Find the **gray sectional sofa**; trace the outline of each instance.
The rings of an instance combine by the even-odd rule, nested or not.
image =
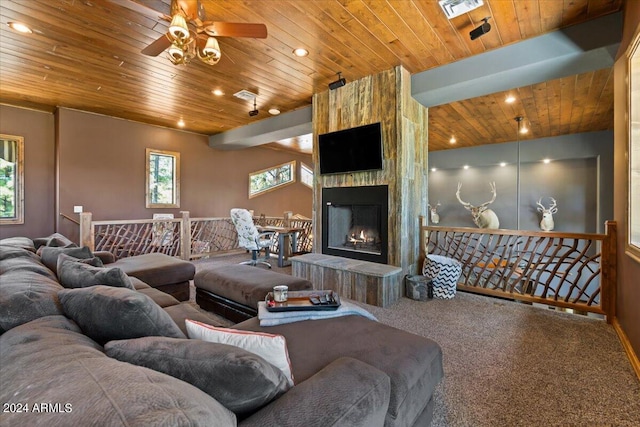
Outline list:
[[[95,261],[95,257],[76,258],[70,250],[60,250],[53,272],[42,261],[56,251],[42,249],[39,257],[36,246],[47,246],[47,240],[15,238],[0,240],[0,400],[3,404],[0,425],[189,426],[426,426],[431,422],[434,388],[443,376],[441,348],[434,342],[358,316],[292,323],[263,329],[255,318],[236,325],[234,329],[284,335],[296,385],[290,387],[281,371],[262,358],[239,347],[187,339],[185,319],[216,325],[215,320],[189,303],[180,301],[138,279]]]

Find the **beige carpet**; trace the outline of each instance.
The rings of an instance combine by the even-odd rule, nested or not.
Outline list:
[[[640,384],[612,327],[603,321],[513,302],[459,292],[454,299],[420,302],[404,298],[386,309],[362,304],[383,323],[435,340],[443,348],[445,377],[436,390],[433,426],[489,427],[500,426],[640,426]],[[197,269],[243,260],[243,254],[195,262]],[[273,269],[290,275],[290,269]]]

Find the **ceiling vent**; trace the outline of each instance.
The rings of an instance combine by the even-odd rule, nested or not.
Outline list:
[[[440,0],[439,3],[440,6],[444,12],[448,19],[454,18],[477,8],[483,5],[483,0]]]
[[[242,90],[234,94],[234,96],[240,99],[247,101],[251,101],[255,99],[258,95],[247,90]]]

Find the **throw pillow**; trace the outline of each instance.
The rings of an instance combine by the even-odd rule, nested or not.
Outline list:
[[[281,370],[287,379],[290,386],[294,386],[294,381],[287,348],[285,336],[280,335],[231,329],[227,328],[216,327],[203,323],[187,319],[186,318],[185,323],[189,338],[230,345],[242,348],[250,352],[258,355]]]
[[[76,259],[62,253],[58,258],[57,269],[57,273],[59,281],[64,288],[78,288],[98,285],[102,285],[118,287],[134,288],[130,279],[121,269],[116,267],[108,268],[104,268],[101,260],[96,257],[85,259]]]
[[[57,270],[60,270],[61,264],[68,261],[72,262],[76,262],[86,264],[95,267],[104,267],[104,263],[99,257],[95,256],[88,258],[77,258],[63,253],[58,255],[56,267]]]
[[[146,337],[137,339],[113,341],[106,344],[104,348],[107,355],[118,360],[158,371],[192,384],[211,396],[227,408],[238,415],[248,415],[288,390],[288,381],[280,370],[257,355],[237,347],[198,340],[181,339],[158,337]]]
[[[85,334],[101,345],[112,340],[137,338],[147,336],[161,336],[179,338],[185,338],[185,336],[169,315],[150,298],[142,293],[126,288],[97,285],[86,288],[65,289],[58,292],[58,296],[66,315],[77,323]]]
[[[39,238],[32,239],[36,250],[43,246],[58,247],[77,247],[77,245],[65,236],[59,233],[54,233],[48,236]]]
[[[91,251],[88,247],[71,247],[67,248],[59,247],[54,247],[42,246],[40,252],[41,262],[57,275],[57,259],[60,254],[65,254],[80,259],[84,259],[93,258],[93,255]]]

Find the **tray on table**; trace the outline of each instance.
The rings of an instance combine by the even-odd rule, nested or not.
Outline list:
[[[265,297],[266,309],[271,312],[304,311],[320,311],[335,310],[341,305],[339,295],[331,290],[310,290],[308,291],[289,291],[287,301],[283,302],[275,302],[273,299],[273,293],[269,292]],[[313,296],[319,297],[324,295],[329,301],[328,303],[315,305],[311,303],[310,298]]]

